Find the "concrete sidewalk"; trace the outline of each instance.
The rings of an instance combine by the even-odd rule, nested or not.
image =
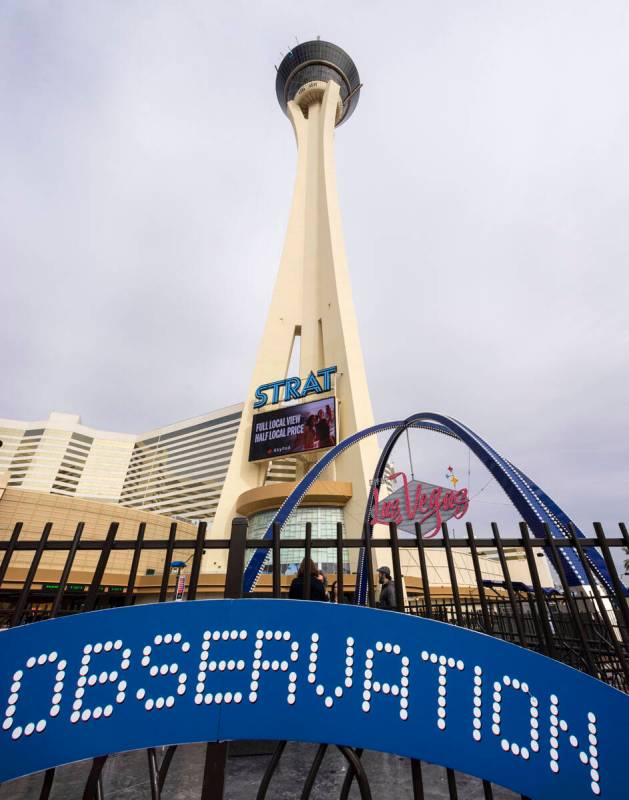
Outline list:
[[[104,800],[150,800],[146,750],[110,756],[103,771]],[[400,800],[412,797],[410,761],[405,758],[368,751],[362,756],[374,800]],[[188,745],[177,748],[162,795],[163,800],[198,800],[201,793],[204,759],[204,745]],[[267,800],[297,800],[316,752],[316,744],[290,743],[285,750],[267,793]],[[225,800],[254,800],[270,755],[233,755],[228,760]],[[312,800],[333,800],[338,797],[347,768],[345,759],[335,747],[329,746],[311,796]],[[52,800],[80,800],[92,762],[81,762],[58,769],[51,795]],[[43,779],[41,774],[5,784],[0,788],[0,800],[37,800]],[[425,800],[440,800],[449,798],[445,768],[422,763]],[[457,774],[458,800],[474,800],[483,798],[481,780]],[[494,800],[514,800],[519,796],[506,790],[494,787]],[[353,800],[360,797],[355,781],[350,796]],[[240,744],[236,750],[244,751]]]

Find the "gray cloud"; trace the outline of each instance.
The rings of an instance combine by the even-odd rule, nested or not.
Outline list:
[[[442,410],[467,422],[539,482],[580,521],[626,519],[629,482],[626,447],[629,418],[628,254],[629,132],[627,100],[629,14],[625,2],[320,3],[314,8],[289,3],[125,2],[12,2],[0,8],[0,94],[4,123],[0,130],[0,252],[3,292],[0,358],[4,386],[0,416],[39,420],[53,409],[79,412],[87,425],[136,432],[239,401],[246,391],[280,256],[293,183],[295,156],[292,130],[274,100],[274,65],[292,41],[319,35],[339,43],[355,58],[365,85],[357,113],[337,134],[338,177],[350,270],[374,408],[379,420],[423,410]],[[416,442],[429,481],[451,457],[466,471],[467,453],[436,447],[425,437]]]

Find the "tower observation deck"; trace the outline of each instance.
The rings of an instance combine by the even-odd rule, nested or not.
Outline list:
[[[346,52],[336,45],[328,42],[317,40],[299,44],[284,57],[277,71],[276,90],[278,101],[283,111],[288,115],[288,102],[295,101],[307,116],[309,106],[314,102],[321,102],[327,83],[332,80],[339,85],[339,97],[337,103],[336,125],[340,125],[350,117],[357,105],[361,87],[358,71],[353,61]]]
[[[268,314],[231,459],[211,533],[214,537],[228,536],[233,516],[248,516],[252,536],[263,533],[268,520],[296,485],[284,477],[277,482],[278,474],[299,479],[323,456],[326,447],[374,424],[347,266],[337,191],[334,152],[335,128],[348,119],[357,106],[361,86],[358,71],[350,55],[333,43],[317,40],[299,44],[284,57],[276,74],[276,94],[281,108],[291,121],[297,141],[297,165],[292,204],[283,251]],[[342,454],[326,471],[295,513],[295,528],[303,525],[302,510],[313,524],[313,535],[334,532],[338,522],[344,523],[348,535],[360,535],[370,479],[378,459],[377,441],[367,439]],[[287,415],[286,431],[299,429],[299,414],[303,431],[303,450],[294,449],[288,454],[277,445],[277,428],[262,434],[268,418],[257,416],[269,410]],[[313,387],[317,374],[334,374],[334,381],[309,396],[270,392],[261,412],[257,390],[295,381],[297,360],[302,385]],[[316,419],[306,407],[313,400],[321,400],[324,429],[329,421],[332,438],[314,434]],[[262,456],[249,448],[253,442],[262,441]],[[307,436],[316,439],[315,445],[306,444]],[[282,535],[291,536],[285,525]],[[268,426],[279,424],[275,417]]]

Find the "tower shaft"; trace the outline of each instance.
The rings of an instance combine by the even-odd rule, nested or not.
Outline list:
[[[300,336],[300,374],[304,377],[326,367],[336,365],[337,441],[374,423],[348,274],[337,192],[334,157],[334,130],[339,107],[340,86],[331,80],[306,108],[294,101],[287,102],[287,111],[295,132],[298,150],[297,169],[293,199],[285,242],[270,308],[221,498],[211,532],[218,538],[228,535],[231,519],[237,514],[238,498],[243,492],[263,485],[268,464],[248,461],[255,389],[262,384],[286,377],[296,337]],[[369,439],[340,457],[335,464],[335,472],[325,478],[352,483],[352,498],[344,509],[347,527],[360,526],[367,496],[368,483],[378,458],[377,442]],[[301,459],[302,471],[309,466],[308,459]]]

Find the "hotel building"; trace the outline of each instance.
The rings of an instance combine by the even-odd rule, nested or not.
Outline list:
[[[184,521],[212,521],[221,493],[242,411],[242,405],[234,405],[208,414],[137,435],[98,430],[82,424],[79,416],[54,412],[45,421],[21,422],[0,419],[0,472],[8,471],[7,486],[28,490],[117,504],[138,510],[154,512]]]

